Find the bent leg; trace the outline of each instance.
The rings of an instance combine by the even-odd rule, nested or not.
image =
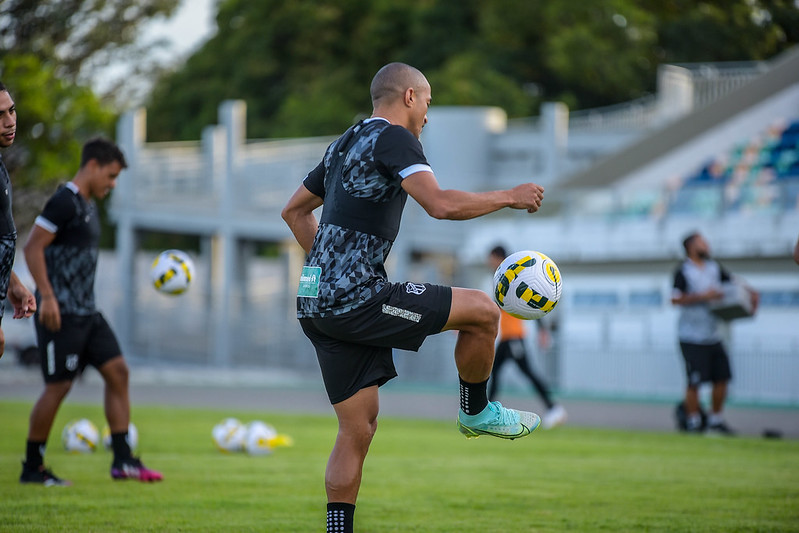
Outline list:
[[[487,294],[479,290],[459,288],[452,288],[452,303],[449,318],[442,330],[459,330],[455,350],[455,361],[460,377],[466,382],[477,383],[486,381],[490,377],[494,356],[494,345],[498,330],[499,316],[500,310]]]
[[[334,447],[329,458],[325,475],[325,483],[328,502],[337,502],[355,504],[361,482],[364,461],[376,430],[379,407],[378,387],[374,385],[360,390],[350,398],[333,405],[338,419],[339,429]]]
[[[119,355],[102,364],[98,369],[105,382],[104,403],[105,414],[112,434],[127,432],[130,420],[129,381],[129,370],[123,357]]]

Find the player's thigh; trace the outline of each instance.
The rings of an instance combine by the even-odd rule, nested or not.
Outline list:
[[[86,317],[62,315],[61,328],[57,331],[50,331],[36,319],[35,325],[42,372],[45,382],[50,383],[73,380],[87,364],[83,355],[90,329],[90,323]]]
[[[300,324],[305,334],[314,346],[326,390],[331,404],[335,405],[352,397],[362,389],[375,385],[380,386],[397,376],[390,347],[386,347],[363,345],[334,338],[318,328],[316,319],[301,319]]]
[[[366,431],[370,433],[374,429],[379,410],[379,405],[378,386],[372,385],[361,389],[347,399],[333,405],[340,426],[343,431],[354,433],[360,433]]]
[[[308,319],[319,332],[330,338],[359,345],[393,348],[417,351],[427,337],[441,332],[450,314],[452,290],[448,286],[429,284],[406,283],[391,283],[383,288],[376,296],[359,307],[339,315]]]
[[[680,346],[685,361],[686,373],[688,380],[689,386],[697,386],[701,383],[709,382],[712,378],[711,365],[711,353],[707,345],[680,342]]]
[[[720,382],[729,381],[732,377],[731,368],[729,358],[723,344],[719,343],[712,347],[711,352],[710,373],[710,377],[713,382]]]
[[[475,327],[490,327],[497,328],[500,316],[499,308],[485,292],[480,290],[452,287],[452,301],[449,318],[443,329],[448,330],[457,330]]]
[[[101,313],[95,313],[92,317],[87,344],[85,351],[85,358],[87,363],[99,369],[108,362],[116,358],[121,356],[121,349],[114,332]]]

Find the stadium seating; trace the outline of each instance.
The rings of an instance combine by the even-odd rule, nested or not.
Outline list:
[[[686,176],[672,195],[669,206],[669,212],[677,214],[684,212],[694,214],[719,214],[723,212],[781,212],[795,210],[799,204],[799,119],[775,123],[764,132],[754,135],[728,152],[719,154],[691,175]]]

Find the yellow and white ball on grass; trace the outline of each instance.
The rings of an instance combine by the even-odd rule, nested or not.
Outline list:
[[[541,318],[553,310],[561,298],[562,280],[558,267],[552,259],[540,252],[527,250],[514,253],[507,257],[495,271],[493,299],[501,309],[515,317],[528,320]]]
[[[275,448],[283,446],[292,446],[293,440],[287,435],[279,434],[273,426],[262,421],[255,420],[249,423],[246,429],[246,436],[244,446],[245,451],[251,455],[264,455],[271,454]]]
[[[195,276],[195,269],[194,264],[189,255],[180,250],[171,249],[161,252],[152,263],[150,271],[150,278],[155,289],[162,293],[170,295],[178,295],[184,293],[190,286]]]
[[[135,425],[131,422],[128,427],[128,433],[127,438],[128,444],[131,450],[135,450],[138,445],[138,431]],[[112,446],[111,441],[111,432],[109,426],[105,425],[101,433],[103,445],[106,450],[111,450]]]
[[[99,433],[97,427],[89,420],[84,418],[69,422],[64,428],[62,432],[62,442],[64,447],[68,452],[75,453],[91,453],[96,450],[99,442]]]
[[[226,418],[212,428],[212,438],[217,449],[223,452],[228,453],[242,451],[244,447],[245,438],[247,434],[247,427],[235,418]]]

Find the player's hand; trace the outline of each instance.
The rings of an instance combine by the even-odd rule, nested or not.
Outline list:
[[[34,314],[37,307],[35,297],[22,283],[10,284],[8,294],[8,298],[14,309],[13,319],[28,318]]]
[[[3,356],[5,347],[5,340],[3,331],[0,328],[0,359]]]
[[[51,331],[59,331],[61,326],[60,308],[56,299],[53,295],[41,298],[41,307],[39,311],[39,321],[46,328]]]
[[[514,200],[510,207],[516,209],[525,209],[530,213],[535,213],[540,207],[543,200],[544,190],[542,186],[532,183],[525,183],[511,189],[511,193]]]
[[[708,289],[704,294],[704,299],[709,301],[721,299],[724,297],[724,292],[720,290],[716,289]]]

